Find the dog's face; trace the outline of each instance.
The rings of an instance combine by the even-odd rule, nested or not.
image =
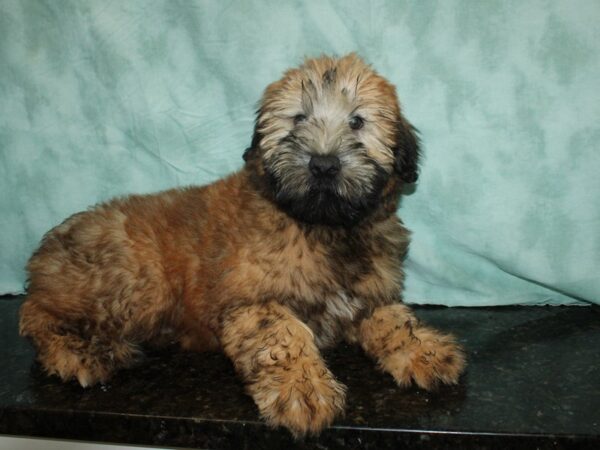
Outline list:
[[[299,68],[287,71],[282,79],[268,86],[260,103],[253,142],[244,157],[256,174],[263,179],[277,205],[292,217],[305,223],[335,226],[353,226],[376,210],[382,196],[389,185],[415,181],[417,176],[418,141],[413,128],[401,115],[394,87],[375,72],[356,55],[351,54],[339,59],[324,57],[308,60]]]

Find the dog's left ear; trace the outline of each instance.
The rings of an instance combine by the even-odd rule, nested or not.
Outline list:
[[[257,118],[255,122],[254,130],[252,139],[250,147],[246,148],[243,154],[243,158],[246,162],[250,160],[256,153],[260,145],[260,142],[263,136],[258,130],[258,120],[262,111],[258,110],[257,113]]]
[[[420,142],[417,129],[404,119],[400,118],[397,123],[396,144],[394,151],[395,159],[394,164],[394,168],[396,172],[405,183],[414,183],[418,178],[418,162],[420,155]]]

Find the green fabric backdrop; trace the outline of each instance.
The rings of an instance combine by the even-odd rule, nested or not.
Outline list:
[[[404,199],[399,213],[415,234],[407,264],[407,301],[454,305],[599,303],[600,299],[600,4],[597,0],[533,1],[300,1],[1,0],[0,5],[0,293],[22,292],[25,275],[22,268],[44,232],[72,213],[118,194],[155,191],[178,185],[209,182],[242,166],[242,151],[250,142],[255,105],[264,87],[305,55],[357,51],[396,85],[407,116],[421,131],[425,153],[418,189]]]

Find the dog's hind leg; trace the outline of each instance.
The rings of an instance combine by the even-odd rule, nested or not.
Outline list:
[[[272,425],[285,426],[296,436],[317,432],[332,422],[336,415],[342,413],[345,400],[345,387],[338,382],[326,366],[317,349],[310,329],[295,317],[287,308],[275,303],[239,307],[223,315],[221,340],[226,354],[230,357],[246,385],[248,393],[252,396],[262,416]]]
[[[124,213],[114,210],[103,209],[73,216],[45,236],[40,247],[28,263],[29,280],[28,295],[21,309],[20,332],[31,339],[38,351],[38,358],[46,371],[59,376],[66,381],[74,377],[84,386],[106,381],[115,370],[131,365],[139,354],[137,345],[150,341],[172,325],[177,308],[174,294],[165,274],[163,262],[153,234],[141,225],[132,226]]]
[[[26,336],[31,339],[38,352],[38,359],[47,373],[57,375],[65,381],[75,378],[84,387],[107,381],[115,370],[129,366],[136,360],[140,353],[136,345],[132,342],[110,333],[104,334],[94,333],[94,324],[85,318],[75,321],[62,319],[44,309],[41,303],[30,300],[24,303],[21,309],[20,329],[21,335]]]

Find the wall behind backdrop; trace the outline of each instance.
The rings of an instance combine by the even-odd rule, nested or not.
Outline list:
[[[297,1],[3,0],[0,4],[0,293],[23,292],[25,277],[23,267],[45,231],[73,213],[116,195],[150,192],[176,186],[206,183],[241,167],[243,150],[250,143],[254,109],[264,87],[306,56],[358,52],[396,85],[406,115],[421,132],[425,155],[417,191],[404,198],[399,213],[414,235],[407,267],[406,300],[412,302],[456,305],[600,303],[600,4],[597,0],[417,1]]]

